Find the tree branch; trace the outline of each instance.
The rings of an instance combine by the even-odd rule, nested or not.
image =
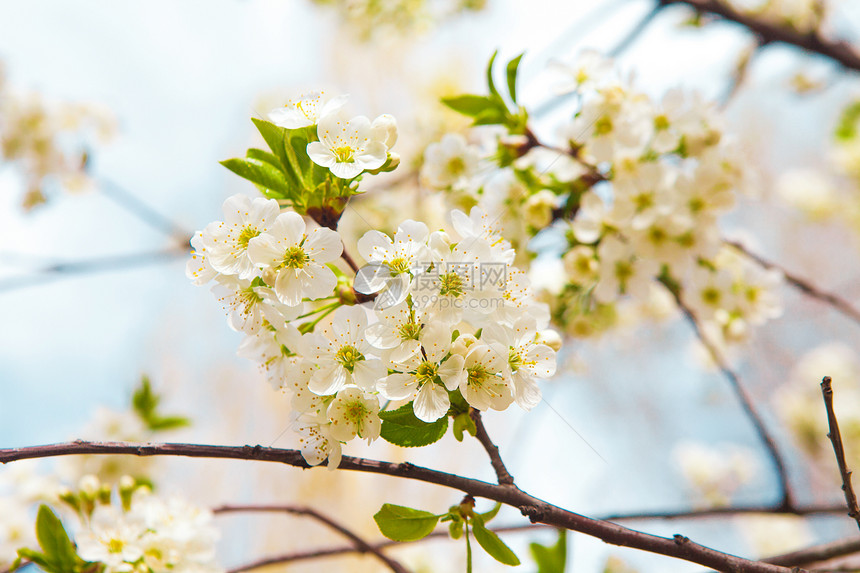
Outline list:
[[[742,13],[720,0],[658,0],[659,5],[664,6],[675,4],[687,5],[700,13],[713,15],[724,20],[736,23],[744,27],[757,36],[761,44],[780,43],[791,45],[808,52],[818,54],[831,60],[850,70],[860,71],[860,55],[850,43],[843,41],[834,41],[820,37],[818,30],[807,33],[801,33],[787,26],[781,26],[760,20],[754,16]]]
[[[829,429],[828,437],[831,440],[843,483],[842,488],[849,511],[847,515],[855,520],[860,528],[860,509],[851,481],[852,472],[848,469],[840,431],[833,406],[833,395],[832,382],[830,376],[825,376],[821,383],[821,387],[827,413]]]
[[[300,552],[288,553],[266,557],[229,570],[227,573],[239,573],[276,564],[282,564],[296,561],[307,560],[351,554],[358,552],[354,546],[347,545]],[[417,543],[432,539],[449,538],[450,534],[446,528],[431,533],[425,537],[417,540],[400,542],[391,540],[382,540],[372,545],[373,549],[380,550],[394,546],[398,546],[409,543]],[[502,533],[531,531],[535,529],[542,529],[551,527],[541,524],[530,524],[493,528],[488,528],[498,534]]]
[[[780,271],[788,282],[806,295],[826,303],[834,308],[852,320],[860,324],[860,311],[847,301],[836,295],[823,291],[811,283],[788,271],[783,267],[752,252],[740,242],[724,240],[724,243],[733,247],[763,267]]]
[[[476,425],[476,437],[484,448],[490,458],[492,466],[496,474],[499,485],[514,485],[514,478],[508,471],[500,456],[499,448],[494,443],[489,436],[482,421],[481,412],[476,409],[471,409],[470,416]]]
[[[741,383],[737,374],[730,368],[714,343],[707,338],[693,312],[683,301],[678,291],[670,285],[666,285],[668,290],[672,293],[676,303],[682,311],[698,338],[705,347],[723,375],[729,382],[731,387],[768,451],[776,468],[779,485],[782,493],[781,506],[785,508],[790,508],[794,505],[793,497],[788,479],[787,467],[773,437],[765,426],[763,419],[754,402]]]
[[[179,257],[187,257],[189,252],[187,246],[162,250],[123,255],[115,255],[78,261],[62,262],[47,266],[25,275],[8,278],[0,281],[0,293],[17,290],[50,282],[75,275],[106,272],[170,261]]]
[[[158,212],[113,181],[100,178],[98,187],[102,194],[149,226],[159,231],[183,245],[188,243],[193,234],[180,226],[170,219]]]
[[[860,539],[856,538],[850,538],[813,546],[799,550],[767,558],[763,560],[765,562],[788,567],[807,565],[855,553],[860,552]],[[844,506],[841,506],[841,510],[844,511]]]
[[[410,573],[405,567],[395,560],[387,556],[377,548],[371,545],[352,531],[324,515],[309,507],[281,505],[277,506],[269,505],[224,505],[213,509],[213,513],[264,512],[273,512],[304,516],[313,518],[352,541],[356,550],[361,553],[372,553],[390,569],[396,573]]]
[[[590,535],[611,544],[629,547],[680,559],[718,570],[736,573],[798,573],[776,565],[752,561],[704,547],[681,535],[665,538],[626,528],[617,524],[591,518],[565,510],[534,497],[511,485],[502,486],[405,463],[394,463],[348,456],[344,456],[338,469],[389,475],[443,486],[517,508],[534,523],[542,523]],[[0,449],[0,464],[18,460],[81,454],[127,454],[141,456],[154,456],[159,455],[264,461],[275,462],[302,468],[309,467],[298,450],[270,448],[259,446],[225,446],[169,443],[161,444],[155,443],[137,444],[122,442],[89,442],[79,441],[21,448]]]
[[[628,49],[645,30],[651,22],[664,7],[659,3],[646,13],[642,19],[611,49],[606,53],[610,57],[615,58]]]

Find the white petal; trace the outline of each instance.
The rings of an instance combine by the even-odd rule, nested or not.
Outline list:
[[[335,363],[331,363],[316,370],[308,384],[308,388],[316,394],[323,396],[334,394],[340,390],[345,386],[348,372],[339,364]]]
[[[450,406],[450,401],[446,389],[439,385],[432,383],[425,383],[418,392],[413,404],[413,410],[417,418],[429,423],[433,422],[446,415]]]
[[[408,374],[395,373],[384,378],[377,383],[378,390],[386,399],[393,400],[402,400],[412,398],[414,395],[418,384],[414,377]]]

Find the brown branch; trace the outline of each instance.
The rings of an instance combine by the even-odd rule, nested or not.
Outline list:
[[[853,518],[860,528],[860,509],[851,481],[852,472],[848,469],[840,431],[833,405],[833,393],[831,377],[825,376],[821,383],[821,387],[827,413],[829,429],[828,438],[831,440],[843,483],[842,487],[849,512],[848,516]]]
[[[662,282],[672,294],[676,303],[693,329],[697,337],[705,347],[722,374],[729,382],[731,387],[768,451],[777,471],[777,476],[780,489],[782,493],[781,506],[785,508],[792,508],[794,503],[788,476],[787,467],[774,439],[765,425],[762,417],[752,398],[743,386],[738,375],[729,367],[727,362],[713,342],[707,338],[693,312],[683,301],[677,288],[665,282]]]
[[[239,573],[273,565],[305,560],[309,560],[346,555],[356,553],[357,549],[353,546],[340,546],[300,552],[294,552],[271,556],[254,561],[229,570],[227,573]],[[400,542],[391,540],[385,540],[372,544],[373,549],[380,550],[394,546],[398,546],[409,543],[418,543],[427,540],[451,537],[446,527],[431,533],[423,538],[417,540]],[[525,532],[549,527],[542,524],[521,525],[490,528],[495,533]]]
[[[838,63],[848,70],[860,71],[860,55],[850,43],[843,41],[836,41],[822,38],[818,31],[802,33],[787,26],[772,24],[736,10],[725,2],[720,0],[657,0],[661,6],[676,4],[686,5],[703,14],[709,14],[741,25],[757,36],[761,44],[780,43],[791,45],[808,52],[820,55]]]
[[[852,320],[860,324],[860,310],[844,299],[834,294],[823,291],[810,282],[788,271],[783,267],[752,252],[740,242],[724,240],[724,243],[733,247],[763,267],[780,271],[783,275],[786,281],[805,294],[828,304]]]
[[[318,521],[352,541],[356,550],[361,553],[372,553],[390,569],[396,573],[409,573],[405,567],[395,560],[389,557],[350,530],[328,517],[309,507],[280,505],[279,506],[267,505],[224,505],[213,509],[213,513],[265,512],[285,513],[309,517]]]
[[[634,512],[610,514],[599,518],[608,521],[633,520],[675,520],[726,517],[748,514],[770,514],[803,516],[817,514],[831,514],[844,512],[844,504],[800,505],[780,505],[740,506],[730,506],[676,511]]]
[[[500,455],[499,449],[490,438],[482,421],[481,412],[476,409],[471,409],[470,416],[476,425],[476,437],[479,441],[489,456],[491,461],[492,466],[496,474],[499,485],[514,485],[514,478],[508,471]]]
[[[339,469],[387,475],[439,485],[517,508],[534,523],[542,523],[590,535],[610,544],[619,545],[676,558],[721,571],[731,571],[735,573],[798,573],[775,565],[748,560],[703,546],[682,535],[676,535],[671,538],[660,537],[624,527],[614,523],[591,518],[562,509],[530,495],[515,486],[502,486],[405,463],[395,463],[348,456],[343,456]],[[88,442],[79,440],[74,442],[19,448],[0,449],[0,464],[17,460],[83,454],[154,456],[158,455],[263,461],[275,462],[302,468],[309,467],[298,450],[281,449],[258,446],[224,446],[174,443],[156,443],[136,444],[124,442]]]
[[[850,538],[813,546],[799,550],[767,558],[763,560],[765,562],[788,567],[807,565],[860,552],[860,539],[856,538]],[[841,506],[841,510],[844,511],[844,506]]]
[[[355,261],[351,256],[346,250],[345,245],[341,256],[343,259],[354,273],[358,273],[359,268]]]

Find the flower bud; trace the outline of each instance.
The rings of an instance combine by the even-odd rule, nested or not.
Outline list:
[[[470,346],[479,340],[474,335],[468,334],[461,334],[453,343],[451,350],[452,354],[458,354],[464,357],[468,352]]]
[[[78,485],[81,495],[93,500],[97,495],[101,487],[100,481],[96,475],[88,474],[81,478]]]
[[[371,135],[372,139],[384,144],[388,149],[392,148],[398,139],[398,130],[395,118],[389,114],[382,114],[372,121],[371,128]]]
[[[562,344],[562,340],[559,334],[555,330],[549,329],[538,331],[537,342],[548,346],[557,352],[560,350]]]
[[[557,197],[551,191],[544,189],[533,195],[527,199],[524,205],[524,216],[528,224],[539,229],[548,226],[552,221],[552,210],[556,207]]]

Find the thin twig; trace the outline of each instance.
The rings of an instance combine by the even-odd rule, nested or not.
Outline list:
[[[281,505],[277,506],[245,505],[225,505],[213,509],[213,513],[265,512],[285,513],[310,517],[318,521],[352,541],[356,550],[361,553],[372,553],[390,569],[396,573],[409,573],[405,567],[395,560],[389,557],[347,528],[328,517],[309,507]]]
[[[776,505],[746,506],[725,506],[691,510],[671,511],[637,512],[618,513],[601,516],[600,519],[611,521],[632,520],[673,520],[696,519],[723,517],[752,514],[766,514],[803,516],[817,514],[831,514],[844,512],[844,504],[834,504],[786,506],[782,504]]]
[[[737,62],[725,90],[719,98],[721,109],[725,110],[734,97],[739,92],[740,88],[747,77],[751,62],[758,53],[762,46],[759,42],[752,47],[744,50]]]
[[[729,367],[727,362],[713,342],[704,333],[695,315],[682,299],[679,292],[670,285],[666,285],[697,337],[707,350],[712,359],[727,380],[768,451],[777,471],[777,476],[781,494],[781,506],[785,508],[791,508],[794,504],[790,485],[788,479],[787,467],[774,439],[765,425],[762,417],[752,398],[743,386],[738,375]]]
[[[860,551],[860,539],[853,538],[831,543],[814,546],[763,560],[774,565],[789,566],[800,566],[850,554]],[[347,545],[299,552],[294,552],[271,556],[250,562],[228,571],[228,573],[240,573],[278,564],[353,554],[359,551],[352,545]],[[774,513],[773,507],[761,507],[735,508],[728,507],[687,512],[638,514],[622,514],[604,517],[607,520],[636,519],[665,519],[705,517],[751,513]],[[372,544],[373,548],[379,550],[408,543],[417,543],[442,538],[450,538],[447,529],[440,529],[419,540],[404,542],[385,540]],[[537,529],[546,529],[550,525],[530,524],[505,526],[489,528],[497,534],[532,532]],[[790,513],[801,515],[816,513],[832,513],[844,511],[844,505],[827,506],[800,508]]]
[[[499,485],[514,485],[514,478],[508,471],[500,455],[499,449],[490,438],[482,421],[481,412],[476,409],[472,409],[470,415],[476,426],[476,437],[479,441],[489,456],[491,461],[492,466],[496,474]]]
[[[435,484],[517,508],[534,523],[542,523],[596,537],[608,543],[668,556],[699,564],[713,569],[738,573],[800,573],[779,566],[748,560],[703,546],[682,535],[666,538],[627,528],[611,522],[591,518],[568,511],[534,497],[512,485],[498,485],[414,465],[408,462],[396,463],[344,456],[337,469],[380,474]],[[73,442],[18,448],[0,449],[0,464],[18,460],[84,454],[112,455],[123,454],[142,456],[170,456],[267,461],[303,468],[309,468],[300,451],[256,446],[226,446],[174,443],[88,442],[79,440]]]
[[[175,247],[170,249],[122,255],[115,255],[84,260],[57,263],[33,271],[25,275],[12,277],[0,281],[0,293],[21,289],[46,283],[76,275],[106,272],[138,267],[157,263],[168,262],[180,257],[187,257],[189,252],[188,248]]]
[[[860,552],[860,539],[854,537],[824,544],[817,545],[764,559],[765,562],[788,567],[798,566],[802,566],[824,561]],[[844,504],[840,509],[844,512]]]
[[[347,251],[344,245],[344,249],[341,256],[354,273],[358,273],[359,268],[355,261]]]
[[[838,63],[848,70],[860,71],[860,55],[850,43],[843,41],[835,41],[823,38],[817,30],[806,33],[800,32],[790,27],[770,23],[759,19],[752,15],[742,13],[723,1],[719,0],[658,0],[661,5],[680,4],[690,6],[698,12],[704,14],[709,14],[741,25],[757,36],[762,44],[777,43],[788,44],[809,52],[818,54]]]
[[[737,241],[724,240],[724,243],[733,247],[763,267],[780,271],[787,282],[812,298],[822,301],[831,306],[852,320],[860,324],[860,310],[844,299],[834,294],[822,290],[806,280],[788,271],[783,267],[752,252],[744,245]]]
[[[860,509],[851,481],[852,472],[848,469],[840,431],[833,405],[833,393],[831,377],[825,376],[821,383],[821,387],[827,413],[829,429],[828,438],[831,440],[843,483],[842,487],[849,512],[848,516],[855,520],[860,528]]]
[[[354,546],[339,546],[334,547],[270,556],[231,569],[226,573],[241,573],[268,566],[293,562],[297,561],[308,560],[352,554],[358,552]],[[451,537],[446,527],[431,533],[423,538],[417,540],[400,542],[391,540],[385,540],[372,544],[373,549],[379,550],[404,544],[421,542],[428,540]],[[544,529],[549,527],[542,524],[530,524],[493,528],[488,528],[497,533],[528,532],[538,529]]]
[[[629,48],[644,31],[661,10],[664,6],[659,3],[650,10],[645,15],[612,49],[608,50],[607,55],[613,58],[617,57]]]
[[[118,184],[110,180],[100,178],[98,187],[102,194],[149,226],[163,233],[181,244],[187,244],[193,234],[136,197]]]

